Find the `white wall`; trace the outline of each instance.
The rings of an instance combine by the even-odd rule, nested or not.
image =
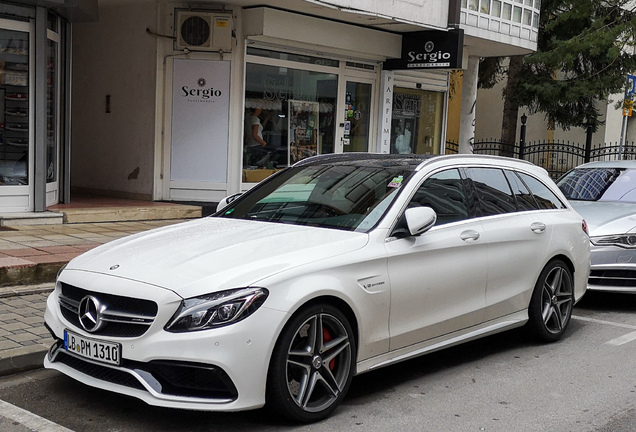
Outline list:
[[[447,27],[448,17],[449,1],[447,0],[349,0],[313,0],[314,2],[319,3],[357,10],[361,10],[375,14],[401,19],[410,22],[414,22],[430,26],[445,28]]]
[[[146,33],[146,28],[156,28],[156,4],[154,0],[99,0],[99,22],[75,24],[73,28],[73,59],[72,140],[71,187],[112,191],[124,196],[152,199],[155,114],[154,107],[156,84],[156,39]],[[111,113],[105,113],[106,95],[111,95]]]

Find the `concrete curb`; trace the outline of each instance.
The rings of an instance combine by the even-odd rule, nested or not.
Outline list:
[[[69,261],[47,263],[43,263],[10,267],[0,267],[0,287],[11,286],[25,284],[37,284],[50,283],[54,282],[59,269]]]
[[[48,350],[48,347],[41,345],[34,345],[32,346],[16,348],[3,353],[0,357],[0,376],[3,376],[35,369],[42,368],[44,358]]]

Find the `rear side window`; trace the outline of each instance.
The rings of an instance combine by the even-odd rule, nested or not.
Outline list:
[[[507,170],[505,172],[508,181],[511,187],[516,199],[517,207],[519,211],[533,210],[540,209],[534,198],[526,186],[515,173]]]
[[[424,181],[415,194],[408,207],[421,206],[427,206],[432,208],[437,214],[437,220],[436,225],[439,225],[466,219],[469,217],[469,213],[467,204],[467,200],[462,180],[457,169],[451,169],[434,174]]]
[[[481,210],[483,216],[487,216],[508,213],[517,211],[514,196],[504,174],[503,170],[495,168],[468,168],[466,171],[467,176],[472,180],[477,192],[478,199]]]
[[[519,176],[528,187],[534,196],[538,204],[540,209],[561,209],[566,208],[565,204],[544,184],[540,181],[533,177],[523,173],[518,173]]]

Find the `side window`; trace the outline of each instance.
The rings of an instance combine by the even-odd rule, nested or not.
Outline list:
[[[505,170],[505,174],[515,196],[517,204],[517,208],[521,211],[530,210],[535,210],[539,208],[533,196],[525,185],[514,172]]]
[[[419,206],[427,206],[433,208],[437,214],[437,221],[436,225],[440,225],[460,220],[468,219],[469,215],[466,196],[464,189],[462,180],[457,169],[451,169],[434,174],[424,181],[415,194],[408,207]]]
[[[522,180],[528,187],[534,196],[538,204],[541,209],[561,209],[566,207],[561,201],[550,189],[537,179],[529,175],[522,173],[518,173]]]
[[[466,171],[468,177],[472,180],[477,192],[478,200],[483,216],[487,216],[513,212],[517,211],[514,196],[504,174],[503,170],[494,168],[468,168]]]

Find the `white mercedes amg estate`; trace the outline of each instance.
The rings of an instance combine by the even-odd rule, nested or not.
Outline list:
[[[526,162],[504,158],[466,155],[446,156],[349,154],[311,157],[272,176],[235,200],[223,200],[216,215],[115,240],[75,258],[60,272],[44,316],[55,341],[44,364],[88,385],[138,398],[152,405],[196,410],[233,411],[268,406],[297,421],[312,422],[328,416],[342,401],[354,375],[470,340],[524,325],[533,335],[545,341],[557,341],[566,331],[574,305],[584,294],[589,271],[589,241],[584,220],[571,207],[544,170]]]

